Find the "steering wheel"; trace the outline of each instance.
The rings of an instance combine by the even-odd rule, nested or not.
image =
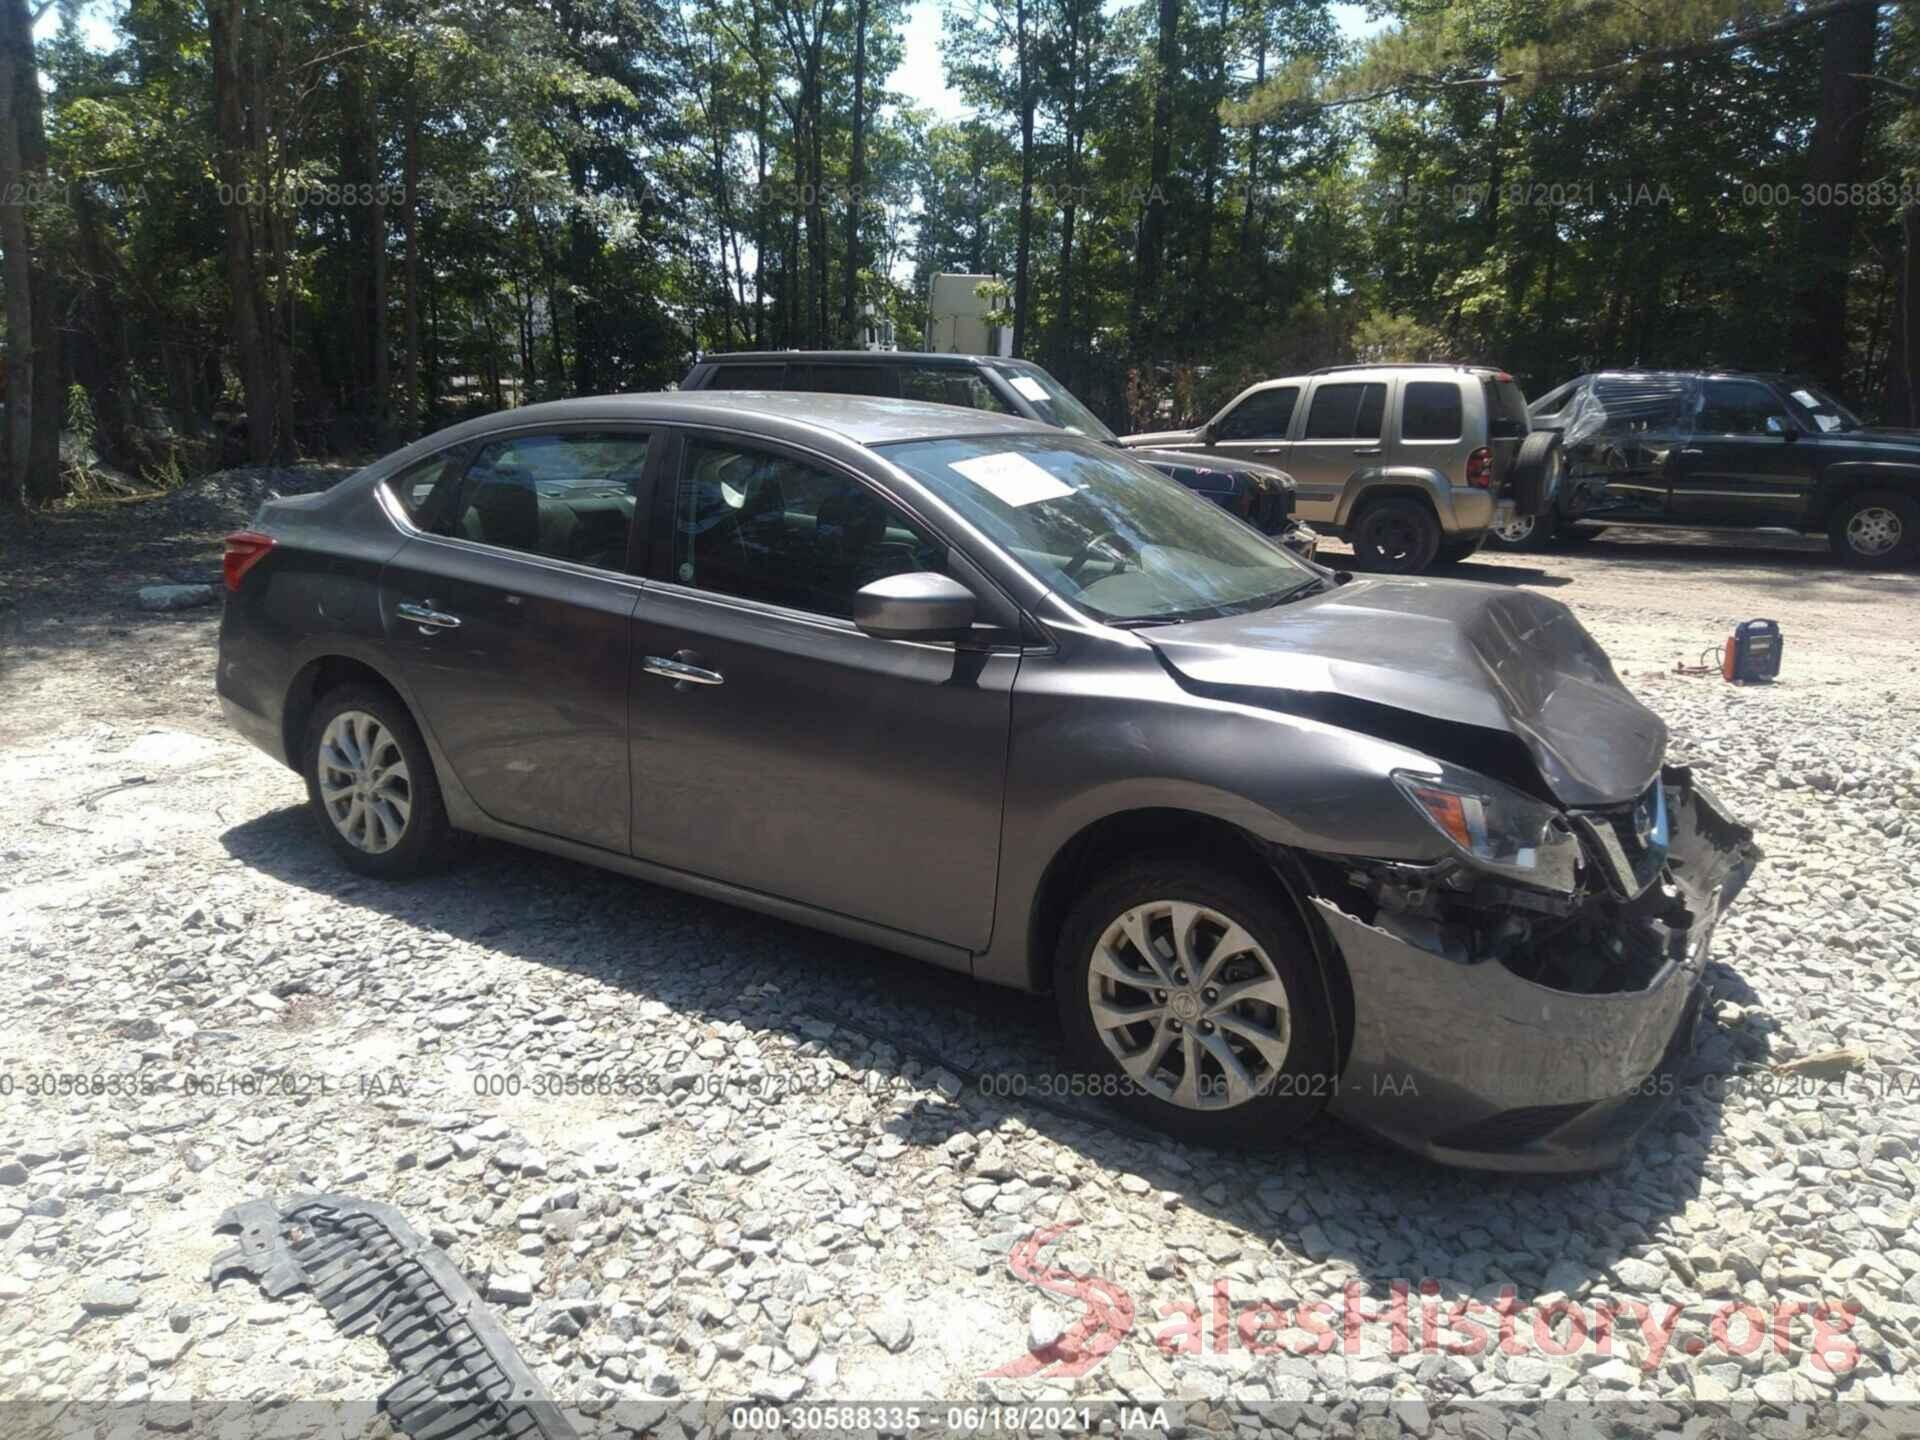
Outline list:
[[[1118,531],[1109,530],[1100,532],[1085,542],[1062,569],[1063,578],[1077,580],[1079,573],[1102,545],[1108,542],[1117,542],[1108,549],[1109,554],[1123,569],[1129,554],[1138,557],[1138,549]]]

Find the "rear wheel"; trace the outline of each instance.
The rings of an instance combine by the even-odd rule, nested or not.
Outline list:
[[[1544,549],[1553,543],[1557,527],[1556,517],[1551,514],[1522,516],[1517,514],[1503,524],[1489,532],[1488,543],[1495,549],[1511,551],[1536,551]]]
[[[1077,1068],[1097,1082],[1090,1089],[1115,1097],[1146,1122],[1188,1140],[1269,1148],[1312,1118],[1332,1095],[1335,1059],[1333,1031],[1311,944],[1300,920],[1272,883],[1257,884],[1221,865],[1168,856],[1131,861],[1095,884],[1068,915],[1056,955],[1056,996],[1069,1049]]]
[[[1395,496],[1367,503],[1349,529],[1349,538],[1357,563],[1366,569],[1405,574],[1425,571],[1432,563],[1443,538],[1437,517],[1426,503],[1409,497]]]
[[[1895,493],[1869,491],[1847,497],[1834,510],[1829,529],[1830,542],[1836,554],[1847,564],[1860,568],[1894,568],[1910,562],[1920,550],[1920,507],[1912,499]]]
[[[429,753],[407,709],[390,691],[355,684],[327,692],[317,702],[308,727],[303,758],[310,808],[335,851],[351,869],[379,878],[402,879],[436,868],[452,850],[452,834]]]

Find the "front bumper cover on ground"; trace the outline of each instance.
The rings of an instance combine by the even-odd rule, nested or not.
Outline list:
[[[214,1257],[209,1275],[213,1286],[236,1273],[252,1276],[271,1299],[308,1286],[346,1335],[375,1334],[402,1375],[380,1398],[379,1405],[412,1440],[576,1440],[577,1433],[522,1360],[507,1334],[446,1253],[422,1239],[393,1207],[343,1194],[297,1195],[283,1213],[269,1197],[248,1201],[226,1210],[216,1229],[238,1233],[238,1244]]]
[[[1319,897],[1313,900],[1350,973],[1354,998],[1353,1041],[1332,1111],[1432,1159],[1485,1169],[1559,1171],[1599,1168],[1616,1162],[1674,1091],[1673,1071],[1690,1049],[1709,944],[1717,919],[1742,888],[1759,856],[1749,829],[1735,820],[1680,766],[1664,771],[1672,830],[1668,878],[1678,902],[1659,915],[1640,910],[1635,941],[1660,957],[1645,980],[1603,993],[1576,993],[1536,983],[1495,958],[1449,959]]]

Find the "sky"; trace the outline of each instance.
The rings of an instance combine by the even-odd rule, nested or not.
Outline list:
[[[955,119],[968,112],[958,95],[946,85],[939,52],[942,35],[942,0],[914,0],[908,10],[904,33],[905,47],[904,61],[891,78],[888,87],[931,108],[938,119]],[[104,51],[115,43],[112,19],[118,7],[109,0],[93,0],[80,9],[80,26],[87,43]],[[1332,9],[1343,34],[1354,39],[1377,32],[1386,22],[1369,20],[1360,4],[1336,3]],[[49,6],[36,30],[40,38],[46,38],[58,26],[57,8]]]
[[[888,87],[931,109],[939,120],[955,119],[968,113],[959,96],[946,85],[939,52],[942,35],[942,0],[915,0],[908,10],[904,33],[905,50],[903,62],[890,81]],[[1388,22],[1369,19],[1361,4],[1336,3],[1332,8],[1342,34],[1351,40],[1377,33]]]

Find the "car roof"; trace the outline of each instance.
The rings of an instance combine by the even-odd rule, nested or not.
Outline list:
[[[699,364],[738,363],[772,364],[793,361],[808,362],[861,363],[880,365],[923,365],[970,367],[985,364],[1007,365],[1032,369],[1031,362],[986,355],[940,352],[844,350],[711,352],[700,357]]]
[[[1024,418],[956,406],[879,397],[796,391],[723,390],[584,397],[519,407],[476,419],[445,433],[440,445],[543,424],[576,422],[716,424],[773,438],[799,439],[824,432],[863,446],[908,440],[1002,433],[1062,436],[1068,432]]]

